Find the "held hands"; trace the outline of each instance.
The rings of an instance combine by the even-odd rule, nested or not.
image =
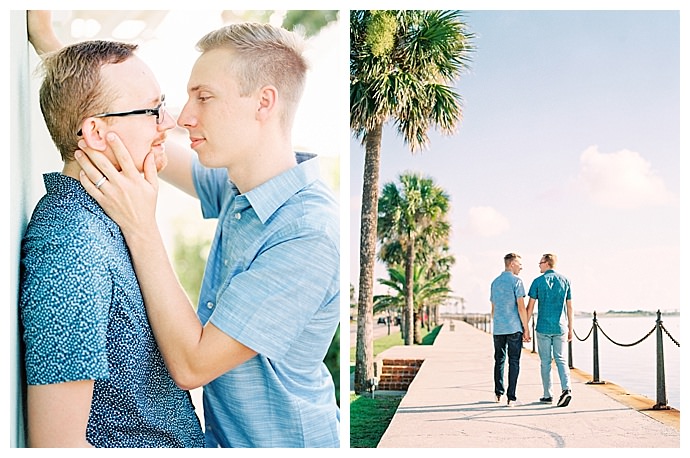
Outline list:
[[[85,189],[103,209],[120,227],[125,237],[144,234],[149,230],[156,230],[155,214],[158,190],[157,170],[153,153],[149,153],[144,160],[144,176],[137,170],[128,151],[116,134],[110,131],[105,138],[114,153],[115,158],[121,169],[120,173],[103,153],[89,148],[83,140],[78,143],[81,150],[75,151],[75,158],[81,167],[80,180]]]
[[[525,329],[523,333],[523,339],[522,337],[523,342],[530,342],[531,340],[529,329]]]

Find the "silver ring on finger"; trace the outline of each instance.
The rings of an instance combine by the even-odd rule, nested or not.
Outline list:
[[[107,181],[107,177],[105,175],[101,177],[95,184],[96,189],[100,189],[101,186]]]

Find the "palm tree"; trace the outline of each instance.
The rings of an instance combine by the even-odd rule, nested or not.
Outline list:
[[[449,248],[450,225],[446,220],[446,215],[439,215],[436,223],[425,228],[421,228],[419,233],[414,242],[415,260],[415,265],[421,265],[426,266],[426,276],[428,280],[442,273],[449,273],[455,262],[455,258],[448,254]],[[401,245],[401,241],[395,238],[389,239],[381,243],[377,258],[387,265],[404,265],[406,254]],[[427,305],[434,308],[434,315],[428,309],[427,329],[433,315],[433,322],[438,322],[437,304],[430,301]],[[450,275],[447,274],[445,287],[449,287]],[[386,233],[385,230],[378,233]]]
[[[449,273],[443,273],[430,277],[425,266],[417,265],[414,269],[411,287],[410,286],[403,266],[388,267],[389,279],[378,279],[379,283],[389,288],[395,294],[380,295],[374,296],[374,312],[389,309],[400,309],[404,307],[407,301],[407,292],[411,291],[416,314],[420,315],[424,307],[434,303],[440,303],[447,297],[450,290],[447,285]],[[415,326],[414,335],[414,342],[417,344],[421,343],[421,327]],[[420,323],[417,319],[415,324]]]
[[[444,224],[449,207],[449,196],[429,178],[424,178],[416,174],[403,174],[399,176],[400,186],[393,182],[384,185],[378,207],[378,238],[383,246],[393,242],[398,243],[403,254],[403,265],[405,269],[406,287],[406,299],[403,316],[403,327],[406,345],[413,344],[412,327],[414,320],[414,300],[413,292],[417,241],[439,239],[446,235],[449,225]]]
[[[377,226],[378,190],[381,142],[384,124],[391,119],[413,153],[428,144],[427,133],[432,126],[447,134],[453,133],[461,117],[461,97],[448,86],[468,67],[473,35],[467,32],[461,12],[455,11],[425,11],[421,10],[387,11],[352,10],[350,14],[350,88],[351,130],[365,147],[360,238],[360,259],[355,387],[357,394],[366,390],[366,382],[373,377],[373,338],[372,329],[373,287]]]

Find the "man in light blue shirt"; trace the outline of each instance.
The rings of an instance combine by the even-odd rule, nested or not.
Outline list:
[[[571,289],[569,279],[553,270],[558,258],[555,254],[545,254],[540,258],[539,267],[542,275],[536,278],[532,283],[529,290],[529,299],[527,309],[528,318],[532,317],[536,300],[539,308],[537,316],[536,332],[538,352],[541,360],[541,377],[543,385],[543,396],[540,401],[549,404],[553,402],[552,391],[551,373],[552,359],[556,364],[561,385],[562,392],[557,405],[564,408],[570,403],[572,396],[570,383],[569,368],[564,354],[566,343],[572,341],[573,329],[573,311],[571,301]]]
[[[193,67],[187,89],[189,98],[178,118],[178,125],[188,130],[191,146],[199,156],[193,160],[190,152],[167,144],[168,165],[160,176],[200,200],[204,217],[219,219],[203,279],[197,316],[173,272],[155,218],[157,175],[148,158],[142,176],[134,170],[124,146],[117,137],[107,138],[123,168],[121,173],[91,150],[77,157],[84,171],[81,181],[87,190],[120,226],[131,252],[152,328],[174,382],[187,389],[203,386],[206,445],[215,447],[339,447],[339,414],[333,382],[323,362],[339,321],[339,213],[336,200],[317,176],[318,164],[314,158],[299,163],[292,148],[291,130],[307,71],[300,40],[292,33],[266,24],[232,24],[205,35],[196,46],[202,53]],[[108,178],[98,189],[93,184],[102,174]]]
[[[225,170],[204,168],[195,160],[193,173],[204,216],[219,219],[218,232],[210,251],[200,295],[198,314],[203,324],[209,322],[259,354],[255,357],[217,378],[204,387],[204,399],[207,446],[238,447],[299,447],[336,446],[338,440],[337,411],[334,407],[334,388],[330,373],[322,362],[339,319],[339,250],[337,205],[323,183],[318,180],[318,164],[314,158],[243,194],[229,181]]]
[[[500,402],[502,394],[507,394],[507,405],[510,407],[515,405],[517,399],[516,390],[520,366],[522,343],[530,341],[530,336],[524,301],[525,291],[522,281],[517,275],[522,269],[520,256],[514,253],[510,253],[504,256],[505,270],[492,282],[490,300],[492,308],[494,353],[494,382],[496,402]],[[508,356],[509,380],[507,392],[504,387],[504,371],[506,356]]]

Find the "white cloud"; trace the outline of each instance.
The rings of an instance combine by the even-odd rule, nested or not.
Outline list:
[[[483,237],[491,237],[499,235],[505,232],[510,228],[510,224],[507,218],[499,213],[497,210],[492,207],[482,206],[469,208],[469,224],[468,229],[472,234]]]
[[[590,146],[580,156],[581,169],[577,180],[579,187],[583,188],[595,204],[606,207],[621,208],[635,208],[647,206],[667,205],[675,200],[675,196],[666,187],[663,180],[652,167],[650,163],[637,152],[624,149],[616,152],[607,154],[599,152],[597,146]]]

